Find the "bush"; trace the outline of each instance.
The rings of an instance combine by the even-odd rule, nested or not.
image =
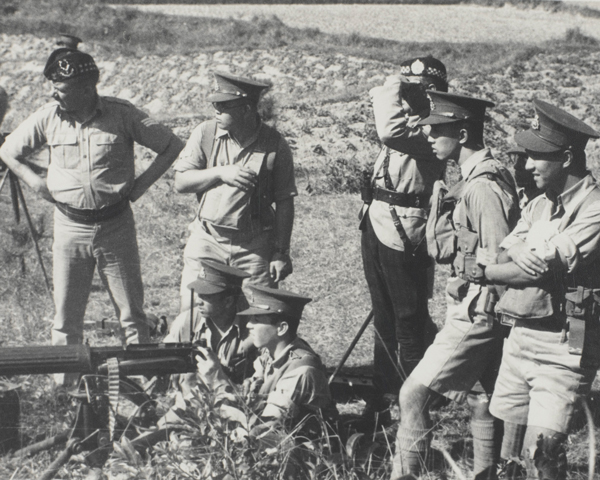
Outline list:
[[[319,193],[348,193],[355,194],[360,192],[362,186],[369,183],[372,171],[371,171],[354,157],[348,159],[344,158],[338,158],[327,161],[325,169],[324,189],[319,189]]]

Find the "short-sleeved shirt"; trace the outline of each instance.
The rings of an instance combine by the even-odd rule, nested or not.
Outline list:
[[[305,341],[298,337],[281,352],[274,360],[266,349],[254,362],[255,372],[252,378],[253,384],[258,390],[258,394],[265,397],[265,406],[260,416],[266,418],[278,418],[289,415],[293,418],[297,418],[303,414],[332,408],[333,403],[325,370],[318,356]]]
[[[387,168],[391,182],[394,191],[408,194],[431,195],[434,182],[440,178],[445,168],[445,163],[437,159],[421,128],[416,123],[421,119],[417,116],[405,117],[399,93],[400,87],[400,77],[392,77],[386,84],[371,90],[377,132],[384,145],[375,162],[372,181],[374,186],[386,189],[384,161],[388,158],[389,164]],[[405,246],[394,225],[389,203],[374,199],[368,209],[368,215],[377,238],[386,246],[393,249],[403,251]],[[426,204],[421,208],[393,206],[412,245],[416,246],[424,241],[425,229],[430,205]]]
[[[210,160],[207,158],[202,150],[202,139],[208,128],[213,128],[211,122],[204,122],[195,128],[174,165],[175,171],[181,173],[191,170],[202,170],[216,166],[236,165],[249,166],[255,163],[256,159],[255,150],[259,143],[259,136],[266,135],[270,128],[261,122],[255,133],[241,145],[226,131],[217,127]],[[278,202],[297,195],[294,174],[293,157],[288,144],[284,139],[280,138],[278,144],[274,162],[266,167],[268,191],[267,198],[272,201]],[[231,227],[231,220],[223,217],[230,212],[223,208],[217,210],[215,205],[201,206],[198,218],[218,226]],[[208,190],[220,190],[221,208],[234,196],[233,187],[220,183],[213,186]],[[247,192],[243,201],[249,204],[253,192]],[[222,211],[224,216],[219,216]]]
[[[83,124],[76,122],[54,102],[43,107],[30,116],[13,132],[9,135],[0,150],[0,156],[22,160],[31,153],[45,144],[49,145],[49,163],[47,181],[48,189],[56,201],[79,209],[98,209],[114,204],[127,197],[135,182],[134,141],[158,153],[163,153],[174,134],[166,127],[157,122],[125,100],[98,96],[95,115]]]
[[[195,344],[204,343],[215,352],[224,371],[233,382],[240,383],[252,373],[252,363],[256,357],[257,351],[248,335],[245,323],[241,321],[240,317],[236,317],[230,328],[226,331],[215,345],[213,341],[213,334],[209,325],[210,319],[202,316],[197,310],[194,315],[193,340]],[[171,325],[168,334],[163,341],[167,343],[185,343],[190,341],[190,314],[189,310],[178,315]]]
[[[508,237],[500,245],[507,249],[520,242],[526,242],[542,258],[550,262],[557,260],[562,262],[562,270],[569,275],[573,275],[583,281],[582,286],[598,288],[600,285],[583,285],[588,282],[599,280],[598,270],[590,265],[596,265],[600,258],[600,188],[592,176],[588,175],[575,185],[555,198],[551,198],[546,194],[542,194],[531,201],[522,213],[521,219]],[[555,314],[552,296],[558,293],[557,288],[562,289],[557,283],[555,275],[548,275],[537,284],[521,288],[509,288],[501,299],[497,307],[498,312],[517,318],[545,318]],[[595,195],[598,199],[581,208],[589,195]],[[562,282],[563,272],[557,272],[559,282]],[[580,284],[575,280],[573,286]]]

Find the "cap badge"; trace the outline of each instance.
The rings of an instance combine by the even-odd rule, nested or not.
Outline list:
[[[202,278],[206,278],[206,270],[203,268],[201,268],[199,273],[198,276]]]
[[[68,78],[74,75],[75,71],[73,67],[68,60],[64,59],[58,62],[58,68],[60,71],[60,73],[63,77]]]
[[[420,60],[416,60],[412,63],[411,68],[411,72],[416,75],[420,75],[425,71],[425,67],[424,63]]]
[[[531,123],[531,127],[535,130],[539,130],[540,129],[539,118],[537,113]]]

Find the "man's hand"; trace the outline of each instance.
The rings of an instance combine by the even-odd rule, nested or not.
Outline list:
[[[199,353],[196,357],[197,365],[197,371],[199,375],[205,378],[213,376],[221,370],[221,366],[218,358],[213,351],[203,347],[198,346],[197,349]]]
[[[548,271],[548,266],[546,262],[537,255],[535,251],[530,248],[525,242],[521,242],[515,244],[507,250],[508,257],[520,268],[529,275],[535,276],[542,275]]]
[[[293,272],[293,268],[291,258],[287,255],[277,252],[273,256],[270,265],[269,269],[272,280],[277,283],[284,280],[285,278]]]
[[[257,173],[246,167],[235,165],[221,166],[219,172],[221,181],[228,185],[238,188],[244,191],[248,191],[255,187],[258,179]]]

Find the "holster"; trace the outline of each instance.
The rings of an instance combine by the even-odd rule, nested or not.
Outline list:
[[[361,187],[360,191],[361,193],[361,198],[363,202],[369,205],[372,203],[373,197],[373,187],[369,185],[370,186],[365,186]]]
[[[600,334],[600,289],[593,289],[580,286],[576,287],[569,287],[565,296],[565,312],[569,326],[569,354],[582,355],[581,364],[582,367],[597,367],[600,362],[600,345],[597,340]]]
[[[457,277],[456,277],[448,281],[447,292],[454,300],[458,301],[462,301],[466,296],[468,292],[470,285],[470,281]]]

